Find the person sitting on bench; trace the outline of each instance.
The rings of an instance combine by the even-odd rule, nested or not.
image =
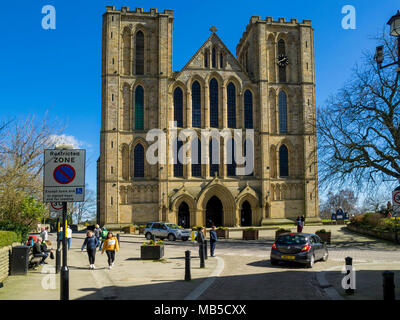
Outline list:
[[[48,253],[47,252],[43,252],[41,244],[42,243],[42,239],[40,238],[39,237],[37,241],[34,245],[32,249],[32,254],[33,252],[34,257],[42,257],[40,264],[48,264],[44,261],[47,259],[48,255]]]

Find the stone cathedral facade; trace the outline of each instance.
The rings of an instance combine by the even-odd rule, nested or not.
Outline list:
[[[315,123],[315,78],[313,29],[310,20],[305,21],[252,17],[237,45],[235,57],[218,36],[216,27],[212,27],[208,38],[180,71],[172,71],[173,41],[173,11],[152,9],[148,13],[141,8],[133,10],[123,6],[120,11],[109,5],[103,16],[102,53],[102,84],[101,149],[98,164],[98,221],[101,225],[138,224],[153,221],[164,221],[177,223],[185,227],[202,225],[253,226],[283,223],[304,214],[307,222],[318,222],[318,190]],[[170,137],[170,121],[176,121],[177,131],[190,127],[197,131],[204,129],[254,129],[254,170],[250,175],[236,176],[234,165],[225,162],[223,155],[224,141],[215,142],[221,151],[219,164],[209,163],[182,163],[151,164],[146,161],[146,153],[151,143],[145,139],[150,129],[158,128]],[[168,150],[173,146],[167,139]]]

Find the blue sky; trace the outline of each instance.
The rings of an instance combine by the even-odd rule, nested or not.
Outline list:
[[[400,8],[399,0],[373,1],[327,1],[292,1],[248,0],[244,2],[235,0],[171,1],[107,1],[22,0],[3,2],[0,29],[2,48],[0,52],[0,93],[0,119],[11,118],[23,118],[32,112],[41,118],[48,109],[50,118],[56,118],[66,123],[65,134],[73,137],[80,142],[80,146],[87,149],[88,168],[86,181],[93,190],[96,185],[96,161],[99,155],[99,143],[101,100],[101,38],[102,18],[106,5],[128,6],[132,9],[142,6],[146,12],[151,8],[174,10],[173,67],[175,71],[180,70],[208,37],[210,33],[209,28],[214,24],[218,29],[217,33],[233,54],[251,16],[259,16],[263,19],[268,16],[284,18],[311,19],[315,30],[316,79],[317,87],[317,105],[322,105],[328,96],[336,92],[351,75],[352,68],[360,59],[364,50],[374,50],[376,43],[369,38],[385,28],[387,20]],[[341,25],[343,15],[341,11],[344,5],[353,5],[356,10],[356,30],[344,30]],[[43,16],[42,7],[46,5],[53,5],[56,10],[56,30],[44,30],[41,25]]]

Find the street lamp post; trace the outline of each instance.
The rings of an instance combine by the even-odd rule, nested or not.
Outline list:
[[[382,66],[382,64],[384,60],[383,50],[383,46],[379,46],[376,48],[375,59],[378,65],[378,69],[381,69],[389,67],[397,64],[398,66],[397,73],[400,74],[400,10],[398,10],[396,14],[397,15],[392,16],[388,22],[387,24],[390,26],[390,35],[397,38],[397,55],[398,61],[396,61],[388,65],[384,66]]]

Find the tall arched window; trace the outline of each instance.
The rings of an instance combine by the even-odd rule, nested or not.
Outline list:
[[[208,68],[209,62],[208,64],[209,51],[207,50],[205,50],[204,55],[204,67],[207,68]]]
[[[174,157],[174,177],[183,177],[183,165],[179,160],[179,156],[178,158],[179,152],[183,145],[183,143],[180,139],[176,139],[174,143],[173,153]]]
[[[281,55],[286,55],[286,52],[285,41],[282,39],[278,41],[278,57]],[[286,82],[286,68],[284,65],[283,67],[279,66],[279,82]]]
[[[215,174],[215,172],[218,177],[219,173],[219,144],[217,140],[212,138],[209,144],[209,161],[210,175],[212,178]]]
[[[244,121],[245,129],[253,129],[253,99],[252,94],[250,90],[246,90],[244,94]]]
[[[200,85],[198,81],[195,81],[192,85],[192,127],[200,128],[201,126],[201,89]]]
[[[143,130],[144,128],[144,91],[142,86],[138,86],[135,91],[135,129],[138,130]]]
[[[236,170],[235,151],[235,140],[231,138],[227,140],[227,176],[236,176]]]
[[[142,31],[138,31],[136,34],[135,41],[136,45],[135,49],[136,57],[135,55],[136,61],[136,74],[139,75],[143,75],[144,73],[144,35]]]
[[[216,49],[214,48],[212,48],[212,68],[216,68]]]
[[[236,90],[234,84],[230,82],[227,87],[227,106],[228,128],[236,128]]]
[[[192,141],[191,150],[191,160],[192,176],[195,177],[201,177],[201,144],[200,139],[197,138]]]
[[[136,145],[134,149],[134,177],[144,177],[144,148],[140,143]]]
[[[279,150],[279,173],[280,177],[288,177],[289,175],[289,159],[288,150],[286,146],[284,145],[282,145]]]
[[[223,63],[224,61],[224,57],[222,51],[220,54],[220,66],[218,66],[222,69],[224,65]]]
[[[279,129],[280,133],[286,133],[288,132],[287,123],[287,96],[285,92],[283,91],[282,90],[279,94]]]
[[[213,78],[210,82],[209,90],[210,102],[210,127],[214,128],[218,128],[218,84],[217,80]]]
[[[174,91],[174,121],[176,121],[177,125],[177,127],[183,127],[183,94],[182,89],[178,87]]]
[[[254,157],[254,141],[251,139],[245,139],[244,143],[244,147],[243,154],[246,159],[245,165],[252,169],[252,171],[251,172],[246,175],[248,176],[253,176],[254,174],[254,166],[255,162]],[[249,154],[247,154],[247,146],[249,149]]]

